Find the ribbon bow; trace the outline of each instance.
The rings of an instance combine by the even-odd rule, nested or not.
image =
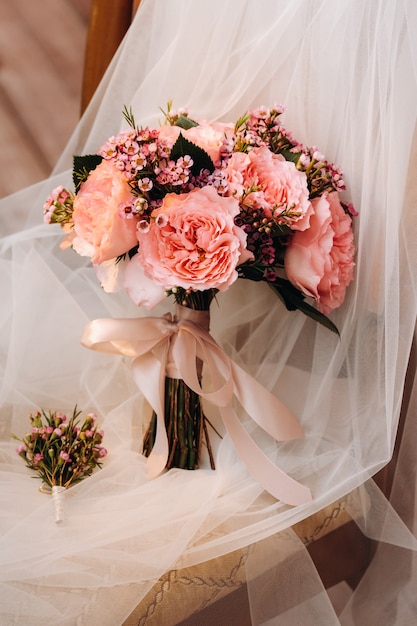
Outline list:
[[[255,479],[273,496],[287,504],[296,505],[307,503],[312,498],[310,490],[287,475],[270,460],[253,440],[240,421],[232,405],[234,395],[248,414],[257,424],[277,441],[283,441],[303,436],[303,431],[297,419],[284,404],[230,359],[203,326],[188,319],[191,310],[187,308],[187,315],[178,321],[170,317],[150,317],[130,319],[97,319],[89,323],[85,329],[81,342],[84,346],[97,351],[133,357],[132,370],[135,382],[157,415],[157,428],[155,442],[151,453],[147,460],[149,477],[154,478],[164,470],[168,457],[168,442],[164,419],[164,388],[166,375],[182,379],[195,392],[218,408],[226,429],[230,436],[238,453]],[[197,368],[198,359],[208,368],[213,386],[213,391],[206,393],[201,387]],[[193,310],[191,315],[203,313]]]

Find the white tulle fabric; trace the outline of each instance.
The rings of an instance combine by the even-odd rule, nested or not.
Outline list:
[[[417,194],[413,179],[413,141],[417,112],[417,4],[412,0],[210,0],[143,0],[136,18],[96,94],[50,178],[0,202],[1,335],[0,388],[1,423],[0,472],[0,622],[7,625],[120,625],[157,579],[169,568],[198,563],[255,543],[247,566],[253,624],[411,624],[416,615],[414,491],[417,393],[413,392],[392,506],[369,478],[391,459],[417,308]],[[91,352],[79,344],[84,325],[98,317],[131,317],[149,314],[136,308],[125,294],[104,294],[89,263],[69,250],[60,250],[60,229],[42,224],[42,205],[50,190],[58,184],[71,185],[71,155],[95,152],[108,137],[123,128],[122,107],[131,105],[137,122],[156,125],[169,98],[175,107],[188,106],[193,117],[232,121],[252,106],[280,102],[288,106],[283,121],[305,145],[314,145],[344,169],[348,195],[361,215],[354,221],[357,245],[356,276],[343,306],[333,316],[340,338],[296,313],[288,313],[267,286],[239,281],[211,306],[212,334],[227,353],[292,409],[304,427],[305,439],[275,445],[248,421],[247,427],[268,455],[286,472],[312,489],[313,503],[292,508],[274,500],[250,477],[227,436],[220,441],[211,436],[216,449],[216,471],[210,470],[206,459],[198,472],[173,470],[149,483],[139,445],[149,413],[132,379],[129,359]],[[66,493],[64,525],[55,526],[49,497],[42,495],[16,452],[9,433],[24,434],[28,427],[27,414],[41,407],[69,411],[75,405],[98,414],[109,453],[101,470]],[[383,541],[377,556],[343,613],[337,616],[305,550],[285,529],[362,484],[364,508],[355,518],[367,535]],[[169,311],[173,304],[167,301],[155,313]],[[262,604],[257,586],[263,580]]]

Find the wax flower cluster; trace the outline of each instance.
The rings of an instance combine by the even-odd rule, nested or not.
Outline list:
[[[101,463],[107,452],[102,443],[104,432],[98,428],[96,415],[92,413],[88,414],[82,423],[78,418],[82,413],[75,408],[70,418],[58,411],[39,411],[28,416],[31,426],[30,431],[20,438],[15,435],[11,437],[21,442],[16,451],[23,460],[28,468],[34,471],[43,484],[49,487],[60,486],[67,488],[91,475],[95,468],[101,467]]]

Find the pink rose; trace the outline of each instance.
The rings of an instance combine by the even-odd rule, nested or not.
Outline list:
[[[116,257],[128,251],[137,244],[136,235],[136,219],[123,219],[119,212],[119,206],[134,199],[123,173],[115,167],[111,161],[103,160],[89,175],[86,181],[82,183],[79,191],[75,198],[73,207],[74,235],[72,246],[80,255],[91,257],[93,264],[98,264]]]
[[[286,251],[285,260],[285,268],[287,276],[291,283],[305,294],[314,298],[317,302],[320,311],[327,314],[342,304],[345,296],[346,288],[353,278],[354,259],[354,247],[351,217],[343,211],[337,192],[325,193],[321,197],[311,200],[315,211],[310,220],[310,228],[304,231],[295,232],[292,240]]]
[[[159,138],[167,143],[171,149],[178,138],[180,132],[184,133],[186,131],[177,126],[169,125],[170,124],[161,126],[158,130]]]
[[[203,122],[198,126],[188,129],[185,136],[188,140],[203,148],[209,155],[214,163],[220,159],[220,151],[225,139],[229,138],[233,135],[234,129],[233,124],[215,123],[204,122]]]
[[[288,161],[281,155],[274,154],[266,147],[252,149],[249,153],[235,152],[229,160],[227,169],[230,193],[240,199],[244,191],[254,186],[260,188],[246,197],[245,202],[255,208],[262,209],[267,218],[273,217],[281,224],[287,225],[294,230],[303,230],[308,228],[310,216],[313,211],[309,198],[306,175],[298,170],[292,162]]]
[[[209,155],[214,163],[220,159],[220,150],[225,139],[229,138],[233,135],[234,129],[233,124],[215,123],[211,123],[203,120],[199,125],[185,130],[177,126],[164,125],[159,130],[159,134],[160,138],[166,141],[171,148],[181,132],[184,138],[205,150]]]
[[[218,289],[222,291],[227,289],[237,278],[236,266],[253,256],[246,249],[246,233],[234,224],[234,218],[239,212],[239,205],[237,199],[220,197],[213,187],[205,187],[186,194],[169,194],[165,196],[162,206],[153,212],[149,229],[145,231],[138,231],[139,251],[131,261],[139,263],[146,277],[167,289],[178,287],[195,290]],[[141,294],[147,291],[141,287],[140,272],[129,268],[125,277],[125,286],[129,293],[136,293],[135,301],[139,304],[144,304]],[[129,275],[134,279],[129,281]]]

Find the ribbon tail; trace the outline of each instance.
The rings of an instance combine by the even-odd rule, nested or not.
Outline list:
[[[147,460],[148,478],[155,478],[165,469],[169,453],[169,448],[164,416],[165,390],[165,377],[170,338],[172,331],[171,321],[163,318],[115,319],[104,318],[91,321],[85,328],[81,342],[84,346],[96,351],[133,357],[132,366],[133,377],[138,387],[157,415],[156,438],[151,452]],[[158,358],[154,352],[157,348],[162,357]]]
[[[134,379],[137,385],[155,412],[157,420],[155,441],[152,450],[147,459],[147,474],[149,479],[155,478],[163,472],[167,464],[169,453],[169,446],[164,417],[165,411],[165,376],[166,358],[167,350],[165,349],[161,362],[151,353],[147,353],[136,358],[132,364],[132,370]],[[149,385],[149,381],[157,381],[157,384],[153,383]]]
[[[203,333],[200,329],[194,335],[187,327],[183,327],[186,332],[181,330],[176,344],[175,357],[180,373],[189,386],[207,400],[218,406],[225,406],[230,403],[234,394],[249,416],[266,432],[278,441],[300,438],[304,435],[303,430],[298,420],[288,407],[284,404],[273,394],[229,358],[209,333]],[[197,356],[207,365],[215,390],[210,393],[204,393],[196,379],[194,362]]]
[[[294,505],[304,504],[312,500],[311,490],[287,475],[268,458],[244,428],[231,404],[233,392],[251,418],[262,428],[278,441],[296,438],[302,436],[303,432],[297,419],[288,408],[266,389],[229,359],[208,333],[204,335],[199,331],[198,335],[188,332],[178,334],[175,355],[178,368],[186,383],[204,398],[218,407],[226,428],[238,453],[253,477],[272,495],[287,504]],[[194,373],[197,355],[208,367],[216,391],[209,393],[203,393]]]
[[[289,408],[251,376],[232,361],[231,364],[235,386],[235,394],[243,408],[262,429],[278,441],[284,441],[303,437],[304,433],[300,423],[296,417]]]
[[[227,430],[237,451],[251,474],[268,492],[279,500],[287,504],[295,506],[307,503],[312,500],[312,495],[310,489],[289,476],[273,463],[256,444],[241,423],[232,407],[220,407],[220,412]]]

